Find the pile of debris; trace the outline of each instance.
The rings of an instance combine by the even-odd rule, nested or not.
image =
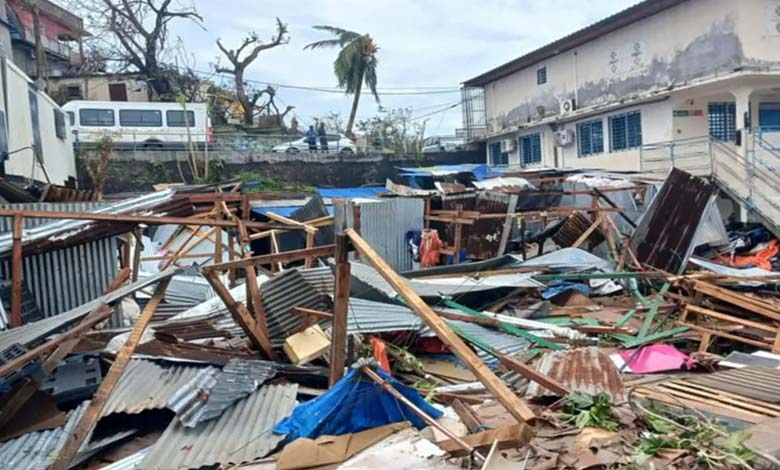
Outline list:
[[[455,170],[435,173],[407,172],[409,186],[391,182],[384,189],[319,190],[313,195],[250,193],[235,182],[163,190],[114,203],[16,204],[0,208],[0,272],[5,282],[0,290],[0,458],[8,468],[156,469],[243,468],[251,469],[358,468],[591,469],[769,468],[779,463],[780,447],[772,432],[780,421],[780,241],[760,224],[724,224],[715,185],[674,169],[664,181],[622,175],[550,172],[478,176]]]

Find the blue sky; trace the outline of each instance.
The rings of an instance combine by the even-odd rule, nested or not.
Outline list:
[[[402,86],[431,91],[425,87],[457,88],[463,81],[636,3],[630,0],[602,0],[590,2],[571,0],[376,0],[367,1],[347,0],[195,0],[196,7],[205,20],[205,29],[180,21],[172,26],[171,37],[179,36],[194,59],[196,69],[207,70],[220,54],[214,42],[220,37],[226,46],[237,45],[246,32],[257,31],[263,39],[271,36],[277,16],[289,25],[291,41],[287,45],[264,52],[248,70],[248,79],[282,84],[312,87],[336,87],[331,65],[337,50],[303,51],[305,44],[328,37],[310,26],[324,24],[372,34],[379,47],[379,88],[387,92],[399,92]],[[421,95],[382,95],[381,104],[387,107],[412,107],[414,117],[427,115],[427,135],[450,134],[461,125],[460,107],[437,112],[459,101],[459,92]],[[295,113],[304,125],[330,111],[339,111],[346,117],[351,101],[341,93],[326,93],[280,88],[278,96],[282,104],[296,106]],[[363,99],[360,106],[359,117],[369,117],[377,112],[377,104],[371,99]]]

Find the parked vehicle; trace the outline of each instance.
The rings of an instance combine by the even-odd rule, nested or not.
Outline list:
[[[62,107],[69,117],[75,142],[84,143],[96,142],[106,135],[111,136],[117,145],[134,145],[152,148],[170,146],[185,146],[189,139],[198,146],[211,140],[212,130],[205,103],[186,103],[186,110],[180,103],[133,102],[70,101]]]
[[[461,150],[464,148],[465,143],[463,139],[453,136],[432,136],[424,139],[423,142],[422,153],[449,152],[453,152]]]
[[[327,134],[328,145],[327,152],[332,153],[353,154],[357,152],[357,148],[354,142],[346,136],[338,134]],[[296,153],[309,151],[309,146],[304,137],[300,139],[285,143],[273,147],[272,152],[279,153]],[[317,144],[317,152],[323,151],[318,137]]]

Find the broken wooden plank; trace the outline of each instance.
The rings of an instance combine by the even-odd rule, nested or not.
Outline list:
[[[569,389],[557,381],[545,375],[531,367],[511,357],[502,354],[499,358],[501,364],[514,372],[519,374],[525,378],[538,384],[550,391],[561,397],[565,397],[571,393]]]
[[[317,310],[296,306],[291,309],[292,313],[293,313],[305,316],[312,316],[319,319],[328,320],[332,320],[334,316],[332,313]]]
[[[279,263],[285,263],[293,261],[302,260],[308,257],[314,257],[333,256],[335,253],[335,245],[326,245],[309,249],[295,250],[274,254],[258,256],[231,261],[219,264],[214,264],[202,267],[201,270],[204,272],[208,271],[233,269],[246,267]]]
[[[374,267],[377,271],[396,291],[409,307],[417,313],[436,334],[439,339],[446,344],[455,355],[465,363],[472,372],[486,387],[518,422],[524,422],[534,420],[535,416],[532,410],[501,381],[458,336],[409,286],[366,241],[351,229],[345,231],[354,245]]]
[[[452,403],[452,407],[463,423],[466,426],[470,433],[478,432],[484,430],[484,425],[475,411],[470,406],[459,399],[455,399]]]
[[[350,289],[351,268],[348,256],[348,238],[344,233],[336,234],[336,273],[334,293],[333,319],[329,379],[330,388],[343,377],[345,367],[347,344],[347,326]]]
[[[222,300],[228,310],[239,325],[245,332],[255,347],[260,350],[263,350],[267,356],[273,360],[276,358],[276,353],[271,344],[269,338],[264,335],[248,310],[244,305],[235,300],[214,271],[204,271],[202,274],[211,285],[215,292]]]
[[[464,441],[466,446],[453,439],[437,442],[436,445],[442,449],[448,452],[453,456],[460,457],[469,455],[474,449],[483,451],[488,450],[497,440],[499,448],[521,447],[529,442],[532,437],[532,433],[529,427],[524,424],[516,424],[492,430],[488,430],[465,436],[460,440]]]
[[[158,306],[163,299],[171,278],[169,277],[160,281],[154,293],[141,313],[127,340],[118,353],[112,365],[89,403],[86,410],[79,421],[69,434],[62,449],[52,465],[52,470],[66,470],[97,421],[109,397],[119,380],[132,355]]]
[[[20,214],[15,214],[13,218],[12,239],[12,280],[10,328],[18,327],[22,325],[22,303],[23,281],[22,248],[23,219]]]

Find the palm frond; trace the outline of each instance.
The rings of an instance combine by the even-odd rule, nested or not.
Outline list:
[[[364,77],[365,84],[368,86],[377,103],[381,102],[376,89],[377,87],[377,70],[378,60],[374,56],[371,61],[365,64]]]
[[[353,39],[360,36],[360,34],[355,32],[336,27],[327,25],[314,25],[313,29],[329,32],[336,36],[351,36]]]
[[[323,40],[314,42],[309,44],[304,47],[304,50],[312,50],[320,48],[329,47],[341,47],[342,45],[340,39],[331,39],[327,40]]]

